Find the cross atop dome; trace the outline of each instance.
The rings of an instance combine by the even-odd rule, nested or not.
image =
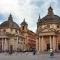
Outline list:
[[[40,18],[40,13],[39,15],[39,20]]]
[[[50,4],[50,7],[48,9],[48,15],[53,15],[53,9]]]
[[[11,21],[9,22],[13,21],[13,18],[11,14],[10,14],[8,18],[8,21]]]
[[[40,15],[39,13],[38,22],[40,21]]]
[[[49,10],[53,10],[52,6],[50,5],[51,6],[47,9]]]

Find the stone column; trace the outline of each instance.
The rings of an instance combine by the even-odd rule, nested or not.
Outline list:
[[[46,50],[46,43],[44,37],[45,36],[42,36],[41,41],[41,50],[42,52]]]
[[[2,37],[2,50],[4,50],[4,42],[3,44],[4,41]]]
[[[9,40],[9,38],[7,42],[8,46],[8,51],[9,49],[9,44],[10,46]]]
[[[56,38],[57,37],[53,36],[53,49],[55,52],[56,48]]]
[[[17,42],[16,47],[16,51],[19,46],[17,45],[19,45],[18,42],[19,44],[18,37],[17,35],[17,40],[16,44]]]
[[[39,37],[39,53],[41,50],[41,37]]]
[[[4,50],[8,50],[8,48],[7,39],[5,38]]]
[[[50,37],[50,49],[54,48],[52,46],[52,37],[50,35],[49,39]]]
[[[41,50],[43,53],[44,49],[44,44],[43,41],[44,43],[43,37],[42,35],[41,44]]]
[[[38,44],[39,39],[36,39],[36,50],[38,51],[39,50],[38,47],[39,49]]]

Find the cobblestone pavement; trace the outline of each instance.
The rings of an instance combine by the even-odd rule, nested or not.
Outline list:
[[[5,53],[1,53],[0,56],[0,60],[60,60],[60,54],[58,53],[59,54],[54,54],[53,58],[52,56],[51,58],[49,54],[46,54],[34,55],[31,53],[26,53],[22,54],[22,53],[17,54],[17,53],[10,55],[9,55]]]

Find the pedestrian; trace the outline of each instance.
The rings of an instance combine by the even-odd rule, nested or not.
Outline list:
[[[54,54],[53,49],[50,49],[50,56],[54,56]]]
[[[36,54],[36,50],[34,48],[33,53],[34,56]]]

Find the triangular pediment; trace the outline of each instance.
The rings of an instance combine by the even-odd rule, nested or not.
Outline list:
[[[48,28],[44,29],[40,32],[51,32],[56,30],[52,28],[50,28],[46,29]]]

